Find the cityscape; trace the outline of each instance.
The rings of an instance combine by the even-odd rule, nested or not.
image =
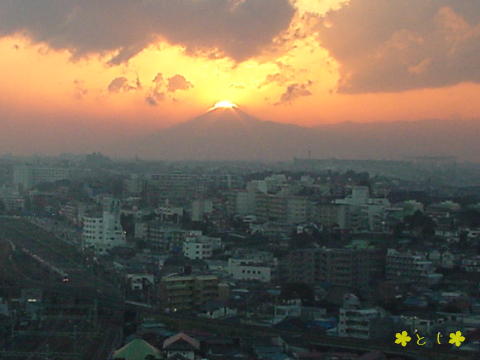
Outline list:
[[[329,160],[302,159],[281,163],[115,161],[98,152],[83,156],[20,158],[5,156],[1,159],[2,319],[2,358],[69,359],[137,359],[150,355],[154,358],[237,359],[474,359],[479,349],[480,198],[478,185],[474,185],[480,174],[479,166],[460,164],[449,158],[420,158],[407,161]],[[450,342],[449,335],[461,331],[462,342]],[[395,342],[402,332],[408,332],[407,343]]]
[[[473,0],[47,0],[0,0],[0,216],[0,360],[480,360],[480,30],[480,2]]]

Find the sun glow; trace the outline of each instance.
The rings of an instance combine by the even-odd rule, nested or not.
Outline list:
[[[236,108],[237,106],[237,105],[227,100],[223,100],[216,103],[210,110],[221,109],[229,109]]]

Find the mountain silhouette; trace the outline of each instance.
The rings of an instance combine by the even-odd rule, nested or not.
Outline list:
[[[132,149],[133,153],[143,158],[178,160],[272,160],[289,159],[301,153],[305,154],[309,147],[304,144],[306,139],[309,135],[307,129],[296,125],[284,124],[260,120],[250,115],[238,108],[217,108],[189,121],[173,126],[158,133],[143,139]]]
[[[317,126],[312,128],[261,120],[237,108],[216,108],[191,120],[173,126],[135,142],[119,152],[130,157],[136,155],[143,159],[170,160],[290,160],[296,157],[305,158],[310,153],[313,158],[383,159],[399,159],[412,156],[450,155],[467,160],[478,161],[480,128],[478,120],[434,120],[362,123],[349,122]]]

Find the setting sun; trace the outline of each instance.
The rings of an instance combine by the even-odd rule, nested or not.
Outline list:
[[[224,109],[229,109],[236,108],[237,106],[237,105],[227,100],[225,100],[223,101],[218,102],[209,110],[213,110],[221,108]]]

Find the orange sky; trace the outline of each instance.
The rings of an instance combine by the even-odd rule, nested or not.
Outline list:
[[[0,37],[0,67],[3,71],[0,86],[0,104],[4,127],[25,129],[29,126],[54,126],[63,121],[66,129],[69,122],[82,123],[108,131],[113,125],[140,133],[157,129],[191,118],[205,111],[216,102],[226,99],[236,103],[248,112],[262,119],[308,125],[349,121],[362,122],[408,120],[435,118],[476,118],[480,112],[480,103],[477,99],[480,89],[475,76],[471,79],[463,74],[456,79],[446,79],[444,84],[436,84],[427,79],[394,89],[389,88],[368,90],[342,91],[342,84],[352,71],[371,71],[360,57],[348,58],[344,49],[329,47],[329,41],[341,43],[343,34],[340,26],[338,33],[330,31],[337,18],[326,15],[328,11],[350,6],[346,0],[291,0],[295,12],[289,26],[245,59],[238,60],[224,54],[221,48],[212,49],[217,55],[189,51],[188,45],[159,36],[127,61],[117,64],[109,63],[114,51],[91,51],[78,57],[72,57],[72,50],[66,47],[52,45],[53,41],[42,41],[27,31],[13,31]],[[449,12],[443,8],[434,13],[436,25],[440,19],[446,19],[442,29],[452,29],[466,44],[466,36],[477,40],[480,28],[473,20],[464,18],[453,10]],[[435,61],[416,53],[404,51],[402,60],[413,76],[428,70]],[[405,35],[400,28],[387,40],[375,48],[377,60],[390,45],[402,50],[406,41],[414,42],[413,32]],[[360,88],[369,82],[357,74]],[[449,32],[444,39],[452,37]],[[385,56],[385,62],[392,60]]]

